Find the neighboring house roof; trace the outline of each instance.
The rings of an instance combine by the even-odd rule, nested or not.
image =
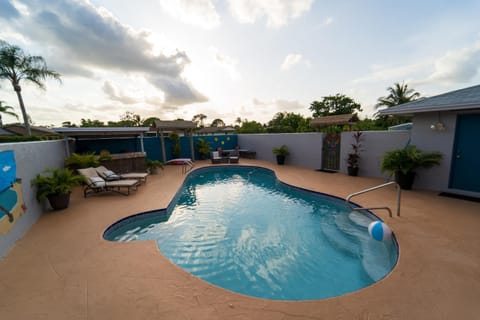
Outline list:
[[[231,127],[206,127],[198,130],[196,132],[200,134],[221,133],[226,133],[235,131],[235,129]]]
[[[339,115],[328,116],[320,117],[316,118],[311,121],[311,125],[314,126],[320,126],[341,125],[350,125],[355,123],[359,120],[356,114],[341,114]]]
[[[14,133],[9,131],[2,128],[0,128],[0,136],[13,136],[17,134]]]
[[[407,103],[387,108],[379,111],[379,115],[411,114],[425,112],[452,111],[457,110],[480,109],[480,85],[453,91],[427,98],[420,99]]]
[[[154,125],[155,123],[155,128],[160,129],[158,130],[173,131],[178,130],[193,129],[197,126],[195,122],[191,121],[177,120],[169,121],[155,120]]]
[[[5,125],[4,124],[3,129],[13,133],[17,135],[25,136],[27,135],[25,127],[22,125],[16,124],[12,124],[10,125]],[[54,131],[46,128],[40,127],[32,126],[30,127],[32,135],[39,136],[46,136],[57,135],[57,132]]]
[[[79,137],[85,138],[86,137],[114,137],[137,136],[149,131],[149,127],[61,127],[52,129],[57,133],[62,134],[65,136],[78,138]]]

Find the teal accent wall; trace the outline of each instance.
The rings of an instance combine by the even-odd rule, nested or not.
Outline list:
[[[103,150],[108,150],[111,154],[131,152],[141,152],[140,138],[109,138],[107,139],[84,139],[76,141],[76,148],[75,152],[80,153],[89,153],[94,152],[98,154]],[[197,145],[198,139],[205,139],[213,151],[220,147],[224,150],[235,149],[238,144],[238,136],[229,134],[227,135],[219,135],[197,136],[193,136],[195,156],[195,160],[200,158],[197,149]],[[162,153],[160,137],[144,137],[144,148],[147,154],[147,158],[153,160],[162,160]],[[190,137],[186,136],[180,137],[181,153],[181,158],[191,158],[190,143]],[[172,148],[173,150],[173,142],[167,137],[165,137],[165,144],[167,160],[173,159]]]

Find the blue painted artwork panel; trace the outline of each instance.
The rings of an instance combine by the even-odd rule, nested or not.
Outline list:
[[[14,151],[4,151],[0,153],[0,192],[1,192],[11,187],[11,185],[15,182],[16,178],[16,167],[14,155]]]

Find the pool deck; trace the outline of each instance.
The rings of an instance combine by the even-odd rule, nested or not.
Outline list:
[[[111,193],[83,198],[80,187],[74,191],[68,210],[45,213],[27,233],[0,262],[0,316],[1,320],[16,319],[208,319],[370,319],[480,319],[480,203],[437,196],[436,192],[416,190],[402,192],[402,206],[401,217],[389,218],[386,212],[379,210],[378,214],[394,231],[400,246],[399,262],[391,274],[378,283],[350,294],[323,300],[294,302],[257,299],[227,291],[196,278],[169,262],[159,251],[154,241],[117,243],[104,240],[101,235],[108,226],[119,219],[139,212],[166,207],[184,179],[180,166],[166,166],[165,170],[148,178],[148,182],[128,197]],[[298,186],[343,197],[349,194],[384,182],[381,178],[351,177],[338,173],[326,173],[293,166],[280,166],[264,161],[241,159],[240,164],[261,166],[273,169],[280,180]],[[354,198],[355,202],[368,206],[386,204],[395,208],[395,191],[393,187]],[[196,167],[211,165],[207,162],[197,161]]]

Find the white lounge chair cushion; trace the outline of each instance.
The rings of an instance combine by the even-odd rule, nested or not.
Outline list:
[[[98,177],[91,177],[89,178],[92,184],[96,187],[104,187],[106,184],[104,180],[102,178]]]
[[[119,180],[120,178],[120,176],[114,173],[114,172],[110,170],[106,170],[101,173],[105,178],[105,179],[109,181],[114,180]]]

